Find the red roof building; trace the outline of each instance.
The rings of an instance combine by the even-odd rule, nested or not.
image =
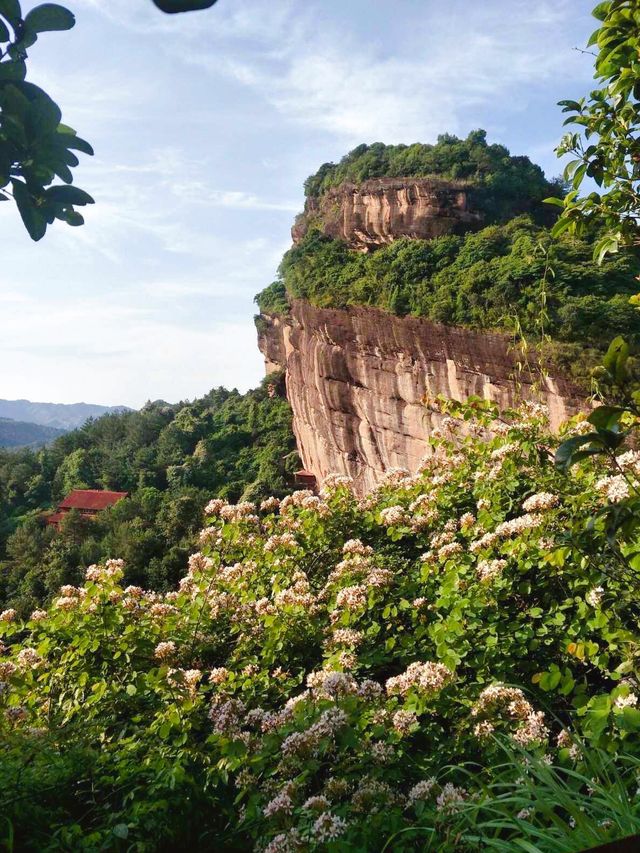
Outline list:
[[[317,489],[317,480],[315,475],[311,472],[305,469],[301,469],[295,473],[294,478],[295,486],[303,488],[313,490]]]
[[[112,506],[124,498],[128,496],[128,492],[122,492],[98,490],[87,490],[75,489],[59,504],[56,511],[47,517],[47,523],[57,527],[66,514],[72,510],[76,510],[84,516],[93,517],[99,512]]]

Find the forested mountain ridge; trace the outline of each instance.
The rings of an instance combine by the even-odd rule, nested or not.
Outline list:
[[[43,426],[38,424],[0,417],[0,447],[10,448],[25,447],[31,446],[36,447],[46,444],[63,434],[66,430]]]
[[[50,446],[37,450],[0,451],[0,549],[0,600],[24,610],[46,599],[62,583],[74,581],[91,562],[114,556],[127,557],[129,579],[160,590],[180,578],[207,500],[217,496],[232,500],[260,498],[268,493],[285,494],[298,464],[291,424],[291,413],[280,382],[274,377],[246,395],[220,388],[195,401],[170,405],[161,401],[147,404],[142,410],[108,414],[56,439]],[[96,488],[128,491],[131,497],[90,521],[71,511],[57,532],[45,526],[43,515],[73,488]]]
[[[132,410],[125,406],[106,406],[95,404],[79,403],[69,404],[38,402],[22,399],[16,400],[0,399],[0,418],[7,418],[65,430],[72,429],[82,426],[89,418],[97,418],[108,413],[114,413]]]

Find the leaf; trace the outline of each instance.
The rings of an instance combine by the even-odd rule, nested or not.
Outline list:
[[[69,205],[79,205],[81,206],[94,203],[94,199],[89,194],[77,187],[60,185],[48,188],[44,194],[48,202]]]
[[[129,830],[127,824],[122,823],[117,825],[113,828],[112,832],[115,837],[122,839],[128,838]]]
[[[46,221],[42,215],[37,209],[34,204],[30,193],[26,185],[21,181],[14,179],[12,181],[13,194],[22,220],[31,238],[35,241],[40,240],[45,234],[47,225]]]
[[[0,0],[0,14],[8,20],[10,24],[14,27],[22,21],[22,13],[20,3],[16,0]]]
[[[636,731],[640,730],[640,709],[627,706],[623,708],[623,718],[624,728],[631,731]]]
[[[595,432],[580,436],[575,436],[566,440],[557,448],[555,456],[555,466],[568,470],[574,461],[574,455],[577,450],[585,445],[593,443],[602,445],[602,440],[598,433]]]
[[[75,16],[67,9],[57,4],[49,3],[45,3],[34,8],[26,14],[25,23],[25,29],[30,32],[37,33],[48,31],[61,31],[68,30],[74,27],[75,23]]]
[[[587,419],[589,423],[600,429],[610,430],[614,425],[618,424],[625,410],[619,407],[602,405],[598,407],[591,413]]]
[[[211,7],[215,4],[216,0],[153,0],[156,6],[163,11],[170,14],[191,11],[200,10]]]

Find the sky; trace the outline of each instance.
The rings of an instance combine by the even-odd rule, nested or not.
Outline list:
[[[281,255],[289,247],[292,218],[303,208],[303,180],[325,161],[335,161],[360,142],[434,142],[440,132],[466,136],[471,129],[486,128],[489,141],[505,144],[513,154],[528,154],[551,178],[561,171],[553,150],[563,133],[558,99],[582,97],[592,86],[592,57],[580,52],[596,24],[590,16],[593,0],[333,0],[221,0],[210,10],[166,17],[148,0],[65,0],[78,22],[70,32],[43,34],[29,52],[29,79],[41,86],[61,105],[63,120],[94,145],[95,158],[82,157],[74,182],[96,198],[81,229],[56,223],[37,245],[28,238],[11,203],[0,205],[0,398],[142,406],[149,399],[190,400],[221,384],[244,391],[257,385],[264,372],[253,323],[253,295],[274,279]],[[23,11],[37,3],[23,0]]]

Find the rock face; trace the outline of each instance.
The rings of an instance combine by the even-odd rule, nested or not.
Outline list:
[[[352,249],[367,251],[402,237],[429,239],[451,233],[458,233],[483,226],[483,215],[472,207],[470,184],[463,182],[447,181],[435,178],[378,178],[365,181],[359,185],[346,183],[329,190],[321,196],[307,198],[304,212],[297,219],[292,229],[293,242],[298,244],[312,224],[318,224],[327,236],[345,241]]]
[[[434,324],[421,318],[393,316],[372,308],[355,307],[343,310],[317,308],[303,301],[296,301],[288,318],[262,315],[259,320],[259,344],[268,371],[286,370],[287,395],[294,413],[293,424],[303,465],[321,479],[333,471],[352,476],[360,494],[373,487],[389,467],[404,467],[414,472],[428,449],[427,439],[433,429],[441,423],[442,416],[429,410],[424,401],[439,394],[461,401],[474,394],[508,407],[523,399],[540,399],[548,405],[554,426],[581,408],[580,390],[561,377],[545,379],[539,392],[533,390],[533,377],[525,373],[516,382],[516,360],[507,337]]]

